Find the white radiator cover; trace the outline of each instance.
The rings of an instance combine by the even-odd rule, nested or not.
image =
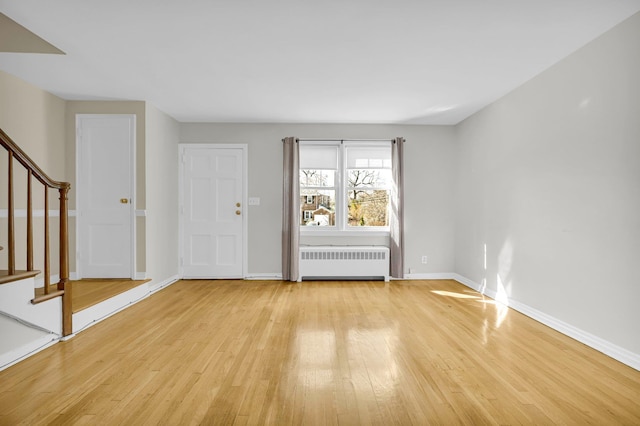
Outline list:
[[[383,279],[388,282],[390,278],[389,248],[380,246],[301,246],[299,252],[299,273],[298,282],[307,279]]]

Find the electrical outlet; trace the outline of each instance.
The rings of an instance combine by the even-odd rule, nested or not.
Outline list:
[[[422,256],[421,261],[422,264],[427,264],[427,256],[425,255],[426,256]]]

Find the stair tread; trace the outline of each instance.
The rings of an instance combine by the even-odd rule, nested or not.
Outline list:
[[[41,272],[37,270],[31,271],[18,270],[13,273],[15,274],[9,275],[8,270],[0,270],[0,284],[3,284],[24,279],[34,277]]]

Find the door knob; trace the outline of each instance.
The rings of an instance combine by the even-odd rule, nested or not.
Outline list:
[[[237,204],[236,202],[236,207],[240,207],[241,205],[242,204],[238,202]]]
[[[126,204],[128,203],[128,199],[126,198],[121,198],[120,201],[122,204]]]
[[[241,213],[241,211],[240,210],[236,210],[235,213],[236,215],[240,215]]]

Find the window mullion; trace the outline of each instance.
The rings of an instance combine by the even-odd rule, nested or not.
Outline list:
[[[346,198],[346,193],[345,188],[347,183],[346,180],[346,171],[345,148],[343,143],[341,143],[339,148],[338,163],[338,180],[336,196],[337,202],[336,211],[338,223],[338,229],[342,231],[346,229],[347,213],[348,204]]]

